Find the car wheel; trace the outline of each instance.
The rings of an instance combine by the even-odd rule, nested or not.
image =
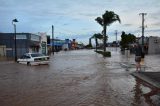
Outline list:
[[[31,65],[30,62],[27,62],[27,66],[30,66]]]
[[[19,61],[16,62],[19,63]]]

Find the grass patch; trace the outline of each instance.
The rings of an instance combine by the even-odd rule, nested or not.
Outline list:
[[[111,57],[111,52],[109,51],[103,52],[105,51],[94,51],[97,53],[101,54],[105,57]]]

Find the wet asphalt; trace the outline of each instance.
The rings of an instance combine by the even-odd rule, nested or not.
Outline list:
[[[29,66],[8,61],[4,62],[0,62],[0,106],[160,106],[160,101],[159,103],[160,98],[158,94],[149,97],[143,96],[153,89],[147,86],[146,86],[144,82],[132,76],[131,73],[135,72],[134,61],[134,55],[123,55],[120,51],[113,48],[108,48],[108,50],[112,52],[112,56],[105,58],[91,50],[87,50],[63,51],[50,56],[50,65]],[[152,56],[154,55],[150,55],[145,57],[145,59],[142,64],[144,64],[146,67],[145,71],[158,71],[159,67],[158,66],[160,60],[157,59],[160,55]],[[126,71],[126,67],[122,66],[122,63],[128,63],[132,65]]]

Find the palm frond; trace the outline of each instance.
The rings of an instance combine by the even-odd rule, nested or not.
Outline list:
[[[97,17],[95,20],[102,26],[103,26],[103,19],[101,17]]]

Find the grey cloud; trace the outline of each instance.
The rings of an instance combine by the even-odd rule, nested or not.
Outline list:
[[[160,29],[152,29],[150,30],[146,30],[146,32],[160,32]]]
[[[157,23],[151,23],[150,26],[156,26],[160,27],[160,22],[155,22]]]
[[[79,15],[81,15],[89,17],[94,17],[92,16],[96,17],[100,14],[92,13],[79,13]]]
[[[128,27],[132,26],[132,24],[123,24],[124,27]]]
[[[137,22],[136,18],[135,19],[133,23],[134,14],[133,16],[134,13],[137,18],[140,11],[145,11],[148,13],[147,17],[151,20],[152,24],[148,23],[148,25],[159,26],[160,24],[159,19],[160,21],[160,4],[159,0],[98,0],[85,0],[87,1],[81,0],[35,0],[37,1],[29,0],[0,0],[0,16],[1,20],[0,21],[3,25],[4,29],[8,29],[4,26],[7,26],[11,19],[17,17],[20,21],[18,27],[21,28],[26,31],[30,31],[34,30],[38,31],[43,29],[43,27],[46,27],[51,25],[52,24],[58,25],[63,27],[63,28],[75,30],[72,34],[76,32],[79,33],[83,32],[84,33],[92,32],[92,30],[101,30],[99,26],[94,20],[97,17],[102,15],[105,11],[106,10],[110,10],[123,15],[123,18],[120,20],[124,20],[122,24],[120,25],[113,25],[112,29],[116,29],[121,30],[126,29],[129,33],[133,33],[140,32],[140,31],[135,29],[139,26],[134,22]],[[61,33],[65,33],[65,31],[66,30],[61,30],[60,29]],[[87,36],[89,34],[81,34],[84,35],[83,37]],[[81,36],[77,34],[78,37],[82,37]],[[36,26],[41,26],[42,28],[38,27]],[[87,29],[82,29],[84,28],[89,28]],[[66,31],[66,32],[70,32],[71,31]],[[149,22],[147,18],[147,21]],[[136,28],[134,27],[137,26]]]

